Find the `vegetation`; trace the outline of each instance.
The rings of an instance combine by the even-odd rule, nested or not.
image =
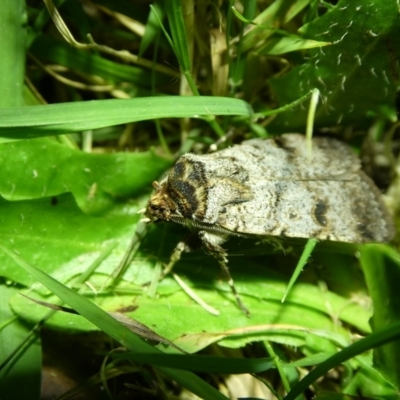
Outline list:
[[[396,219],[399,206],[399,174],[396,94],[399,81],[399,6],[397,0],[293,0],[201,1],[157,0],[153,3],[133,0],[59,1],[3,0],[0,16],[0,172],[0,398],[8,399],[66,398],[84,390],[84,398],[192,398],[217,399],[247,397],[288,399],[303,398],[341,398],[347,395],[374,398],[397,398],[400,387],[399,303],[400,259],[396,237],[391,245],[318,242],[304,270],[282,303],[289,282],[307,241],[277,239],[263,243],[234,238],[226,244],[237,289],[252,315],[248,319],[238,307],[215,261],[201,250],[185,255],[170,275],[159,279],[173,249],[186,232],[182,227],[170,225],[143,226],[138,211],[146,205],[153,181],[172,165],[177,156],[188,151],[202,153],[253,137],[268,137],[286,132],[305,133],[311,92],[318,88],[321,97],[313,118],[314,133],[337,137],[349,143],[363,158],[366,168],[386,194],[386,200]],[[50,304],[75,310],[79,315],[47,308]],[[56,382],[57,390],[51,392],[49,382]],[[199,304],[192,292],[208,305]]]

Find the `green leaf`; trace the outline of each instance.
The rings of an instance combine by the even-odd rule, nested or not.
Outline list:
[[[244,33],[242,45],[242,51],[253,51],[269,41],[272,34],[277,33],[287,36],[291,35],[286,31],[275,28],[280,25],[280,21],[287,23],[293,19],[302,9],[308,5],[309,0],[298,0],[294,2],[286,0],[278,0],[273,2],[259,13],[252,21],[254,25],[250,27]],[[238,18],[238,12],[233,9]]]
[[[211,315],[188,297],[171,277],[164,278],[157,288],[157,298],[149,298],[145,284],[154,278],[154,258],[162,245],[162,258],[167,260],[171,249],[181,237],[170,230],[162,234],[159,229],[151,229],[120,283],[110,292],[104,285],[110,278],[97,273],[110,274],[117,263],[115,251],[106,259],[97,272],[87,279],[88,288],[85,292],[86,296],[92,298],[107,311],[114,312],[122,308],[131,306],[133,301],[138,308],[127,314],[148,326],[159,334],[175,342],[180,347],[189,352],[197,351],[216,341],[225,346],[237,348],[253,341],[266,339],[292,345],[318,348],[318,342],[309,340],[310,336],[320,337],[342,347],[348,343],[348,333],[334,321],[340,319],[361,329],[368,329],[369,312],[350,300],[310,284],[297,282],[283,305],[281,300],[286,288],[288,278],[269,268],[260,268],[260,264],[249,258],[231,256],[230,268],[236,283],[236,287],[252,314],[250,318],[245,317],[237,306],[227,283],[219,279],[220,271],[216,262],[202,253],[185,256],[174,271],[204,300],[221,312],[218,317]],[[28,305],[27,300],[18,296],[11,301],[14,311],[25,319],[36,321],[44,316],[42,307],[34,304]],[[65,282],[71,281],[72,273],[83,273],[91,264],[78,265],[71,271],[73,261],[57,267],[55,258],[51,265],[51,270],[43,263],[38,264]],[[59,329],[93,329],[81,324],[79,316],[57,314],[48,324]],[[252,241],[237,246],[237,242],[231,245],[241,255]],[[40,292],[40,300],[52,302],[47,293]],[[29,251],[14,245],[14,249],[29,257]],[[123,244],[128,245],[126,235],[125,242],[118,244],[119,253]],[[66,251],[69,246],[68,235],[65,239]],[[287,264],[287,258],[283,257],[281,261]],[[54,228],[54,235],[60,236]],[[243,271],[243,261],[247,267]],[[16,270],[12,262],[10,268]],[[4,260],[3,265],[11,264]],[[116,241],[120,236],[116,233]]]
[[[81,296],[51,277],[28,263],[22,258],[2,245],[0,245],[0,249],[11,258],[15,261],[17,265],[43,284],[63,301],[70,306],[80,314],[89,320],[131,352],[133,356],[136,354],[141,354],[140,363],[146,354],[153,355],[162,354],[160,351],[149,345],[132,332],[126,327],[113,318],[100,308],[87,299]],[[161,372],[190,390],[199,396],[206,399],[227,399],[222,394],[192,373],[180,370],[163,367],[158,367]]]
[[[161,118],[172,118],[197,117],[215,115],[238,115],[250,117],[252,113],[251,105],[241,100],[219,97],[185,97],[184,101],[178,96],[157,97],[137,98],[121,100],[117,99],[67,103],[61,104],[42,105],[18,108],[0,109],[0,137],[15,139],[39,137],[100,128],[125,123]]]
[[[104,58],[99,55],[77,49],[60,40],[56,40],[46,35],[40,35],[34,42],[30,50],[42,63],[49,63],[61,65],[80,72],[86,75],[92,75],[101,77],[107,81],[103,84],[116,84],[124,82],[130,82],[142,87],[150,88],[151,76],[150,72],[138,67],[119,63]],[[169,81],[170,77],[166,78],[161,75],[157,74],[158,83],[165,83]]]
[[[9,107],[17,107],[23,105],[23,87],[22,83],[24,78],[26,40],[26,31],[24,26],[26,19],[25,0],[4,0],[1,6],[2,10],[0,14],[0,35],[2,42],[0,53],[0,88],[1,92],[0,101],[0,108]]]
[[[0,284],[0,389],[1,397],[8,400],[32,399],[36,399],[40,398],[41,377],[42,361],[40,340],[37,332],[32,332],[31,328],[17,318],[10,308],[8,303],[10,298],[18,293],[17,288]],[[20,383],[23,378],[23,384]]]
[[[381,115],[385,107],[391,110],[395,108],[395,99],[399,77],[397,63],[400,51],[394,44],[400,35],[400,26],[398,22],[398,3],[394,0],[340,0],[337,5],[323,15],[302,28],[302,32],[307,38],[332,42],[331,46],[309,51],[309,61],[296,67],[284,76],[272,79],[270,84],[281,106],[297,99],[314,88],[320,89],[322,100],[316,112],[315,125],[320,126],[347,124],[363,127],[368,123],[366,116]],[[306,121],[306,114],[302,108],[296,108],[278,116],[273,123],[273,128],[286,131],[304,129]]]
[[[293,51],[303,50],[318,47],[326,46],[332,44],[329,42],[323,42],[312,40],[307,40],[300,37],[301,36],[290,35],[285,31],[277,29],[269,25],[258,25],[254,22],[245,18],[233,7],[231,7],[234,14],[238,19],[247,24],[252,24],[257,25],[253,32],[250,29],[243,41],[242,51],[247,51],[251,50],[255,51],[259,54],[273,55],[284,54]],[[251,43],[257,31],[259,31],[265,34],[265,40],[261,41],[259,36],[256,43]],[[252,47],[249,47],[250,43]]]
[[[179,355],[171,354],[166,355],[162,354],[142,355],[136,355],[133,357],[128,353],[126,354],[116,355],[116,358],[121,359],[133,359],[137,362],[138,359],[143,359],[143,361],[159,366],[167,366],[173,368],[182,369],[197,372],[232,374],[257,373],[269,370],[274,368],[274,363],[271,358],[259,358],[255,359],[237,358],[230,358],[206,356]]]
[[[158,22],[157,16],[161,20],[163,20],[165,15],[164,9],[160,3],[156,1],[152,6],[145,26],[145,31],[142,39],[140,45],[139,52],[139,56],[143,55],[143,54],[154,40],[160,31],[161,28]]]
[[[354,343],[336,354],[320,364],[298,383],[293,388],[284,398],[284,400],[294,400],[306,389],[319,378],[326,374],[331,369],[336,367],[342,363],[366,351],[393,341],[397,341],[400,334],[400,322],[395,322],[389,326],[374,333]]]
[[[360,260],[374,306],[374,312],[371,322],[372,328],[374,332],[391,325],[395,321],[400,320],[400,298],[398,284],[400,280],[400,254],[394,250],[387,246],[375,244],[360,246]],[[398,388],[400,388],[400,372],[398,366],[398,361],[400,357],[400,339],[374,350],[374,365]]]
[[[271,55],[275,55],[284,54],[289,52],[322,47],[332,44],[327,42],[305,39],[298,37],[280,37],[278,38],[272,38],[264,45],[256,51],[260,54]]]
[[[385,378],[377,369],[372,367],[372,361],[367,365],[364,363],[360,365],[356,372],[346,384],[344,388],[343,392],[353,396],[361,396],[368,398],[383,398],[389,400],[394,400],[398,399],[398,389]],[[357,356],[357,360],[361,359]]]
[[[190,59],[188,46],[188,42],[182,11],[182,5],[181,0],[165,0],[165,7],[171,32],[173,44],[174,51],[176,55],[182,72],[185,73],[191,71],[191,63]]]
[[[65,282],[87,271],[100,256],[105,253],[104,259],[97,272],[110,274],[122,258],[133,235],[135,224],[140,217],[136,214],[136,210],[144,204],[134,204],[116,208],[113,212],[100,217],[95,217],[84,214],[77,206],[72,196],[66,194],[58,196],[54,199],[46,198],[28,201],[9,202],[4,200],[0,200],[0,234],[1,240],[28,260],[35,262],[36,266],[60,279]],[[24,285],[31,286],[34,282],[31,277],[16,267],[14,263],[2,255],[0,259],[1,264],[0,275]],[[106,255],[111,247],[111,253]]]
[[[69,148],[49,139],[37,139],[33,140],[22,141],[0,144],[0,173],[3,178],[0,183],[0,193],[5,199],[14,201],[55,196],[68,192],[72,193],[79,207],[85,212],[91,214],[100,214],[109,210],[123,199],[127,199],[136,195],[149,188],[152,181],[157,179],[171,164],[170,160],[157,156],[154,152],[101,154],[85,153],[78,150]],[[20,169],[21,164],[26,167]]]
[[[301,256],[294,272],[289,282],[286,290],[284,295],[282,299],[282,302],[284,302],[290,290],[306,264],[312,253],[318,241],[315,239],[308,239],[307,243]]]

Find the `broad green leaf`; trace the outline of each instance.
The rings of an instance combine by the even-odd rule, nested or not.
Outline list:
[[[316,87],[321,91],[321,101],[316,113],[315,124],[319,126],[350,124],[361,127],[367,124],[366,116],[381,115],[385,109],[393,110],[395,106],[395,97],[399,78],[397,63],[400,52],[395,44],[400,34],[400,26],[398,22],[398,4],[396,0],[340,0],[333,8],[301,29],[306,39],[331,42],[331,46],[309,51],[309,60],[297,66],[284,76],[272,79],[270,83],[273,91],[276,95],[281,106],[297,99]],[[305,125],[307,113],[300,107],[277,116],[273,124],[274,128],[283,131],[302,129]]]
[[[81,296],[51,277],[28,263],[22,258],[4,246],[0,245],[1,250],[8,256],[13,259],[18,266],[43,284],[60,298],[64,302],[69,305],[79,313],[97,326],[131,352],[134,359],[136,353],[142,355],[141,360],[146,354],[155,355],[161,355],[161,352],[145,342],[127,328],[83,296]],[[192,373],[180,370],[163,367],[158,367],[160,371],[183,386],[205,399],[227,399],[223,395],[214,388]]]
[[[132,298],[135,310],[126,314],[146,325],[190,353],[195,352],[215,342],[227,347],[237,348],[251,342],[265,339],[293,346],[306,346],[315,352],[319,349],[318,340],[310,341],[310,336],[326,338],[325,349],[330,349],[329,342],[337,343],[337,338],[330,333],[335,330],[342,337],[339,341],[346,342],[347,332],[335,326],[327,315],[298,303],[293,302],[283,305],[273,299],[257,299],[241,294],[246,305],[252,312],[251,318],[244,317],[226,291],[215,292],[210,285],[204,289],[194,288],[197,294],[210,305],[218,309],[221,314],[217,317],[210,314],[195,303],[177,287],[173,293],[172,284],[166,280],[165,286],[160,288],[158,298],[154,299],[147,298],[145,290],[133,290],[133,284],[130,291],[126,282],[117,287],[112,293],[102,288],[107,278],[97,279],[93,275],[87,282],[98,291],[98,295],[88,288],[84,293],[86,297],[93,299],[108,312],[115,312],[121,309],[132,307]],[[20,296],[15,296],[11,303],[14,311],[21,317],[30,321],[36,321],[43,317],[47,311],[42,306],[35,304]],[[93,330],[92,326],[82,322],[82,317],[59,313],[48,322],[51,327],[66,330]],[[35,294],[35,298],[49,302],[54,302],[56,298]],[[298,290],[298,294],[304,296],[307,290],[313,290],[311,285]],[[270,284],[271,288],[279,284]],[[259,289],[255,284],[252,289]],[[162,294],[165,289],[169,293]],[[30,297],[32,292],[28,291]]]
[[[140,217],[136,212],[143,204],[136,203],[115,208],[111,213],[96,217],[90,216],[82,212],[77,206],[72,196],[65,193],[53,199],[48,198],[26,201],[9,202],[4,200],[0,200],[0,235],[2,242],[44,271],[64,282],[85,272],[104,254],[105,259],[97,270],[110,274],[122,258],[134,234],[135,224]],[[31,277],[16,267],[14,263],[0,255],[0,275],[6,278],[30,287],[34,282]]]
[[[286,288],[287,278],[270,269],[262,267],[247,257],[231,255],[231,271],[243,300],[252,313],[250,318],[245,317],[233,299],[228,285],[220,277],[218,264],[200,252],[185,256],[177,266],[175,271],[203,300],[221,312],[218,317],[210,314],[188,297],[171,277],[165,277],[158,287],[156,298],[149,298],[146,284],[154,277],[154,264],[160,247],[164,242],[163,259],[167,259],[172,248],[181,236],[170,230],[164,235],[157,229],[152,229],[146,237],[139,252],[126,272],[123,280],[110,292],[105,283],[111,281],[109,277],[118,260],[113,253],[87,281],[88,285],[84,293],[110,312],[135,306],[135,310],[127,314],[148,326],[162,336],[174,341],[181,347],[192,353],[216,341],[227,347],[238,347],[255,340],[269,339],[286,344],[316,348],[318,341],[310,342],[307,338],[312,334],[341,345],[346,342],[347,332],[335,323],[338,318],[361,329],[368,329],[369,312],[351,301],[310,284],[297,282],[283,305],[281,300]],[[24,318],[34,321],[43,316],[43,307],[33,304],[27,309],[27,300],[19,296],[12,300],[13,309]],[[51,273],[64,282],[75,283],[73,278],[90,266],[77,265],[71,274],[71,262],[64,268],[61,264],[58,271],[54,264]],[[60,329],[80,329],[80,317],[71,315],[65,316],[59,313],[48,323]],[[233,247],[241,254],[247,245],[238,246],[234,242]],[[48,295],[40,291],[41,300],[52,302]],[[340,332],[341,340],[331,335],[331,331]],[[83,324],[81,329],[92,329]],[[325,330],[324,335],[316,331]],[[118,248],[121,254],[121,243]]]
[[[78,150],[69,148],[49,139],[38,139],[0,144],[0,173],[3,178],[0,183],[0,193],[3,198],[14,201],[55,196],[68,192],[72,193],[79,207],[85,212],[91,214],[100,214],[110,209],[116,204],[151,188],[151,182],[156,179],[171,165],[171,161],[156,155],[153,151],[138,153],[124,153],[102,154],[85,153]]]

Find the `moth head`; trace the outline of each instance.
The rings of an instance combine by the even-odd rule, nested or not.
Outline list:
[[[165,180],[160,183],[156,182],[157,181],[153,182],[153,187],[155,190],[150,199],[147,206],[144,214],[151,222],[155,222],[163,220],[165,221],[169,221],[176,210],[176,206],[168,194],[167,189],[167,180]]]

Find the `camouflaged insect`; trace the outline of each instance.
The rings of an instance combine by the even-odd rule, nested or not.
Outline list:
[[[246,141],[241,144],[207,155],[186,154],[180,157],[173,168],[158,182],[153,183],[154,190],[145,212],[148,221],[169,221],[185,225],[198,235],[206,251],[216,257],[226,274],[240,306],[245,310],[235,290],[227,266],[227,254],[220,245],[231,235],[257,238],[271,236],[292,237],[360,243],[369,242],[387,242],[393,237],[394,231],[392,220],[375,185],[360,169],[360,161],[346,144],[330,138],[319,137],[312,140],[312,152],[308,149],[305,137],[299,134],[287,134],[271,139],[255,139]],[[189,249],[185,242],[181,242],[172,255],[169,269],[179,259],[182,251]]]

